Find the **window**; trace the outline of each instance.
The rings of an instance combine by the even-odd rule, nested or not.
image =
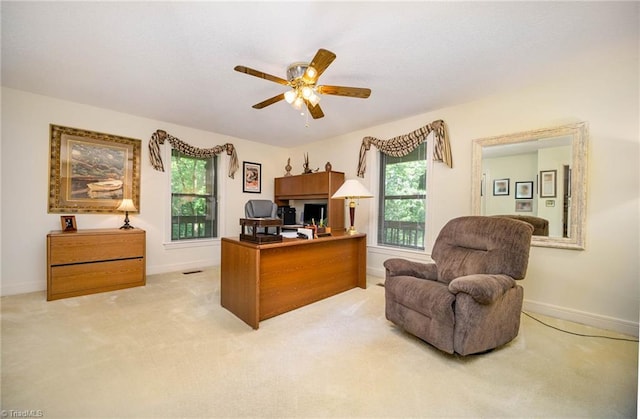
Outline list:
[[[427,143],[423,142],[408,155],[401,157],[390,156],[380,153],[380,178],[378,232],[378,244],[382,245],[414,249],[425,249],[426,191],[427,158],[426,157]]]
[[[217,237],[217,157],[205,158],[191,157],[172,149],[171,164],[171,241],[201,239]]]

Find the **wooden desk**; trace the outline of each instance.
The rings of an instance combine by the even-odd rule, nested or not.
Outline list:
[[[310,240],[284,238],[282,243],[257,244],[232,238],[222,238],[221,261],[221,305],[233,313],[252,327],[258,329],[260,321],[292,310],[340,293],[355,287],[366,288],[366,234],[335,236]]]

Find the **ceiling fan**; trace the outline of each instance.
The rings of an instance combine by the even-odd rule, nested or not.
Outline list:
[[[350,97],[355,98],[368,98],[371,92],[368,88],[322,85],[317,85],[318,78],[336,58],[335,54],[325,49],[319,49],[311,63],[298,62],[291,64],[287,69],[287,79],[285,79],[243,66],[237,65],[233,70],[291,87],[289,91],[277,95],[251,106],[256,109],[260,109],[278,102],[284,100],[300,111],[305,104],[314,119],[323,118],[324,114],[319,105],[320,98],[318,94],[324,94]]]

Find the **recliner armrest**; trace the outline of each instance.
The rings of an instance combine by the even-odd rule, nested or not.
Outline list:
[[[490,304],[495,301],[509,289],[516,285],[515,279],[507,275],[473,274],[456,278],[449,283],[449,291],[455,294],[462,292],[470,295],[476,301],[481,304]]]
[[[383,264],[386,270],[387,277],[392,276],[411,276],[424,279],[437,280],[437,268],[435,263],[421,263],[398,258],[393,258],[385,261]]]

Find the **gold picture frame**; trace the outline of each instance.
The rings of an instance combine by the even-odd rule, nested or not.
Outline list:
[[[141,140],[51,124],[50,129],[49,197],[48,213],[117,213],[117,208],[123,199],[128,198],[132,199],[138,213],[140,209],[140,168]]]

